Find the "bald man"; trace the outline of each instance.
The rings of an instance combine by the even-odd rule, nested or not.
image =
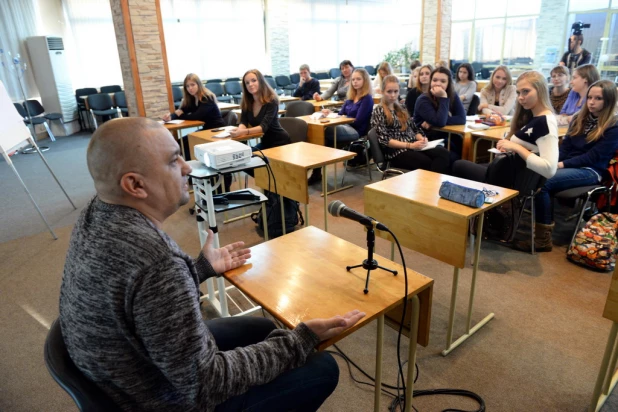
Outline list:
[[[315,345],[355,324],[364,314],[354,310],[342,317],[310,320],[289,331],[276,329],[270,320],[254,317],[228,318],[203,322],[199,304],[199,284],[208,278],[244,264],[251,255],[241,241],[216,250],[212,246],[212,232],[196,261],[189,257],[160,229],[163,222],[189,200],[187,176],[191,169],[180,155],[179,147],[167,130],[156,122],[142,118],[124,118],[107,122],[94,133],[87,151],[88,168],[94,180],[97,194],[84,209],[73,231],[66,260],[60,298],[60,321],[63,337],[72,360],[85,375],[103,389],[118,406],[125,410],[195,411],[280,410],[315,411],[337,386],[338,366],[328,353],[314,353]]]

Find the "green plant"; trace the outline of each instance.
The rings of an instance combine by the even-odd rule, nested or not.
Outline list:
[[[407,43],[400,49],[390,51],[385,55],[384,60],[390,63],[394,68],[398,68],[402,67],[407,69],[409,67],[413,60],[420,58],[420,51],[412,51],[412,43]]]

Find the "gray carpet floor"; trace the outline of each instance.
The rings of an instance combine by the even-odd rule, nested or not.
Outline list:
[[[566,261],[563,247],[534,256],[485,241],[482,251],[473,318],[476,323],[491,311],[496,318],[446,358],[439,355],[444,345],[452,280],[452,267],[404,248],[407,267],[435,279],[429,346],[418,350],[419,377],[416,389],[458,388],[476,392],[484,399],[487,411],[585,411],[589,403],[611,322],[601,317],[611,275],[582,269]],[[0,199],[0,331],[0,411],[64,411],[77,410],[71,400],[50,377],[43,362],[43,345],[49,326],[58,315],[58,299],[64,261],[71,230],[80,209],[95,192],[85,165],[85,149],[90,135],[78,135],[59,139],[45,155],[78,208],[74,211],[36,155],[19,155],[12,158],[17,168],[60,238],[54,242],[5,162],[0,162],[0,177],[4,194]],[[373,389],[355,383],[349,378],[345,362],[338,358],[341,371],[339,387],[320,410],[327,411],[368,411],[373,409]],[[373,322],[340,342],[340,348],[371,375],[374,370],[375,326]],[[165,223],[165,229],[189,254],[196,255],[200,249],[195,220],[189,213],[187,204]],[[476,410],[476,402],[460,397],[433,396],[415,399],[414,406],[420,411],[440,411],[447,408]],[[249,219],[222,225],[220,234],[223,245],[240,238],[252,246],[262,241]],[[333,197],[358,210],[363,211],[363,186],[369,182],[364,171],[348,174],[348,180],[356,186]],[[329,232],[364,247],[365,236],[361,226],[344,219],[330,218]],[[384,351],[384,381],[393,385],[396,380],[396,331],[386,327]],[[463,332],[471,272],[471,267],[461,271],[455,335]],[[311,190],[310,223],[323,229],[322,200],[316,187]],[[375,251],[382,256],[389,256],[390,244],[378,239]],[[603,408],[604,412],[618,410],[618,396],[614,393]],[[562,223],[557,240],[564,243],[570,228]],[[203,310],[205,318],[215,316],[212,308],[205,304]],[[382,401],[384,411],[391,397],[384,395]],[[408,353],[405,338],[402,342],[402,353]]]

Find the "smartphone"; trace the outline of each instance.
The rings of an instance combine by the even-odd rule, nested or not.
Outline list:
[[[321,123],[327,123],[331,121],[328,119],[323,118],[318,121]]]

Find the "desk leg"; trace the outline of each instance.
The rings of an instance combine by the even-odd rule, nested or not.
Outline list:
[[[470,293],[470,298],[468,308],[468,313],[466,327],[466,333],[451,344],[454,312],[455,294],[456,294],[455,281],[456,276],[454,276],[453,293],[451,303],[451,310],[449,318],[449,329],[447,333],[447,347],[441,354],[445,356],[465,341],[487,323],[494,317],[494,313],[491,313],[478,323],[471,328],[471,321],[476,282],[476,277],[478,268],[482,236],[483,220],[484,215],[482,214],[478,217],[477,230],[477,235],[475,241],[475,252],[473,270]],[[455,268],[456,272],[458,273],[458,268]]]
[[[413,296],[410,302],[412,305],[412,315],[410,333],[409,352],[408,356],[407,383],[405,396],[406,400],[404,412],[410,412],[412,407],[414,383],[414,377],[417,343],[419,322],[420,302],[418,296]]]
[[[448,135],[447,144],[447,149],[450,153],[451,136],[451,133],[449,131]]]
[[[459,268],[455,267],[454,269],[453,278],[451,298],[450,306],[449,317],[446,342],[446,350],[442,352],[443,356],[446,356],[450,350],[452,342],[452,336],[454,320],[456,302],[458,285]]]
[[[178,129],[176,133],[177,133],[177,137],[179,140],[181,148],[181,157],[183,158],[185,157],[184,142],[183,144],[182,134],[182,130],[180,129]],[[185,159],[186,161],[191,160],[189,159]]]
[[[601,409],[607,398],[611,390],[618,380],[618,373],[614,375],[613,373],[613,369],[608,369],[610,362],[610,358],[613,352],[617,351],[616,338],[618,334],[618,322],[614,322],[612,325],[601,364],[599,374],[594,388],[592,400],[589,408],[589,412],[595,412]],[[608,388],[609,390],[602,395],[602,390],[603,384],[606,379],[612,381]],[[612,373],[614,376],[612,380]]]
[[[376,353],[375,383],[374,404],[374,411],[379,412],[380,410],[381,391],[382,371],[382,363],[383,343],[384,321],[384,314],[381,314],[377,319],[377,330]]]
[[[477,148],[479,140],[481,140],[480,138],[476,137],[473,145],[473,149],[472,162],[475,163],[476,163],[477,153]]]
[[[266,203],[264,203],[261,208],[262,214],[263,223],[263,228],[265,241],[267,241],[269,240],[268,229],[267,218]]]
[[[353,187],[353,185],[338,187],[337,168],[337,162],[333,163],[334,171],[334,179],[333,190],[329,192],[328,193],[328,194],[332,194]],[[337,146],[337,137],[336,126],[334,126],[334,147],[336,150]],[[323,195],[324,197],[327,192],[327,185],[323,190],[322,197]],[[326,169],[323,169],[323,172],[325,172]],[[325,173],[323,173],[323,176],[326,176]],[[345,176],[345,170],[344,172],[344,178]],[[343,181],[342,180],[342,184],[343,186]]]
[[[324,219],[325,231],[328,232],[328,202],[327,197],[328,193],[327,188],[327,168],[325,164],[323,167],[322,165],[322,180],[324,203]]]
[[[337,191],[337,163],[335,163],[333,164],[334,168],[334,188],[333,192]],[[337,132],[336,125],[333,129],[334,133],[333,132],[334,140],[334,148],[337,149]]]
[[[309,226],[309,208],[308,204],[306,204],[304,205],[305,213],[305,227]]]
[[[286,233],[285,215],[284,210],[284,198],[281,194],[280,196],[280,204],[282,223],[282,234],[285,235]]]

